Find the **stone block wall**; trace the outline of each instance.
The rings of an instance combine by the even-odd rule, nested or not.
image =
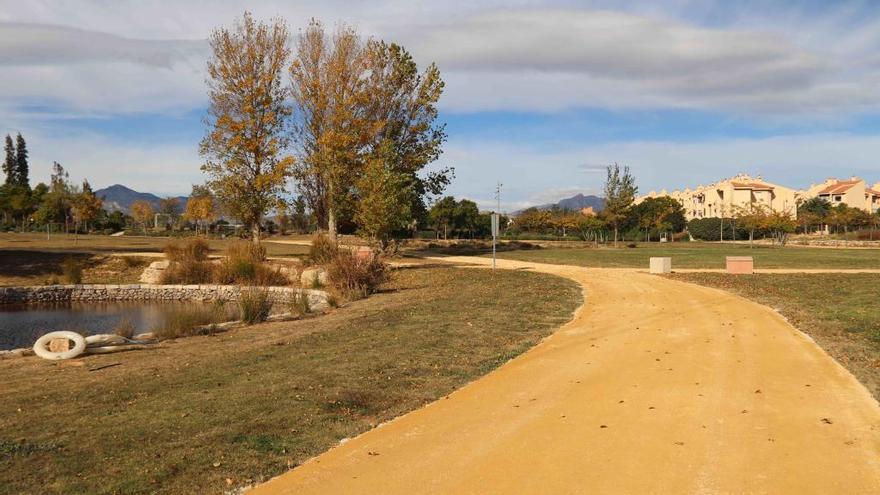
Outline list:
[[[231,285],[170,285],[129,284],[125,285],[60,285],[17,287],[0,287],[0,304],[44,302],[95,301],[237,301],[242,291],[253,290],[268,290],[271,299],[276,302],[290,301],[295,293],[307,294],[311,308],[320,309],[327,307],[327,293],[323,291],[288,287],[251,288]]]

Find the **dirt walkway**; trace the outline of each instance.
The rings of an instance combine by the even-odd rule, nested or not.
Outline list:
[[[254,494],[285,493],[482,493],[876,493],[880,487],[880,408],[864,387],[819,348],[770,309],[720,291],[638,273],[500,261],[502,268],[533,269],[573,278],[585,286],[586,304],[575,319],[529,352],[449,396],[351,440],[250,492]],[[449,258],[474,264],[476,258]]]

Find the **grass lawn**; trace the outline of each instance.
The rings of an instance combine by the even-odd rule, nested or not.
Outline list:
[[[498,253],[500,258],[544,263],[596,267],[614,267],[647,268],[650,256],[672,257],[673,268],[724,268],[726,256],[754,256],[756,268],[801,268],[880,269],[880,249],[831,249],[823,248],[755,246],[711,243],[643,244],[628,249],[623,243],[620,248],[606,247],[555,248],[505,251]]]
[[[777,309],[798,328],[809,335],[824,349],[858,378],[870,390],[874,397],[880,399],[880,289],[880,276],[872,274],[771,274],[748,276],[736,276],[712,273],[695,273],[691,274],[673,274],[671,278],[724,289]]]
[[[27,233],[0,233],[0,258],[5,250],[25,250],[57,252],[118,253],[131,253],[135,252],[160,253],[168,242],[173,239],[166,237],[152,237],[126,236],[114,237],[99,235],[80,235],[76,237],[72,235],[54,234],[47,240],[45,234]],[[308,246],[267,242],[264,245],[269,256],[278,257],[302,257],[308,252]],[[219,255],[228,243],[234,239],[210,239],[209,244],[212,252]],[[286,237],[282,239],[300,239],[300,237]]]
[[[222,334],[165,342],[153,350],[87,357],[69,362],[52,363],[34,358],[0,361],[0,404],[0,493],[219,493],[278,474],[350,437],[441,397],[521,353],[569,319],[581,300],[580,288],[571,281],[538,273],[425,266],[399,270],[381,293],[323,316],[294,322],[265,324]]]

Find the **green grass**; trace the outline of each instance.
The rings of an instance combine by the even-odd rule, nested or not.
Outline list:
[[[153,350],[89,357],[78,360],[82,366],[28,359],[0,361],[0,404],[0,493],[220,493],[279,474],[345,439],[441,397],[524,351],[569,319],[582,298],[580,288],[572,281],[537,273],[424,266],[398,270],[380,293],[323,316],[282,323],[268,323],[216,335],[193,337],[162,344]],[[92,372],[87,370],[114,363],[122,364]]]
[[[500,258],[544,263],[594,267],[648,268],[649,257],[672,257],[673,268],[703,268],[720,269],[725,267],[725,256],[753,256],[756,268],[773,268],[880,269],[880,249],[830,249],[824,248],[753,246],[738,244],[694,243],[655,244],[638,244],[636,248],[618,247],[579,247],[505,251],[498,253]]]
[[[673,274],[676,279],[724,289],[777,309],[795,326],[806,333],[864,383],[876,398],[880,399],[880,293],[877,289],[880,276],[872,274],[771,274],[747,276],[738,276],[713,273]]]

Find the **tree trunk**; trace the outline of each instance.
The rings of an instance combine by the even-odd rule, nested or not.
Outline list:
[[[618,243],[618,228],[615,224],[614,229],[614,247],[617,247]]]
[[[255,245],[258,245],[260,242],[260,221],[258,217],[253,223],[251,227],[252,235],[252,240]]]
[[[335,208],[329,207],[327,212],[328,226],[328,236],[332,241],[336,242],[337,238],[337,221]]]

